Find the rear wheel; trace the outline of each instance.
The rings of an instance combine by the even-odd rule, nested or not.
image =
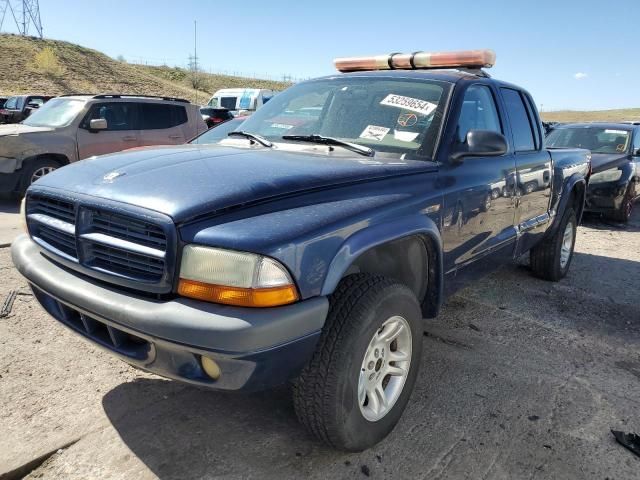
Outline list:
[[[303,425],[315,436],[332,447],[349,451],[361,451],[374,445],[387,436],[395,426],[406,406],[416,380],[421,356],[422,340],[421,312],[417,299],[408,287],[384,277],[358,273],[345,278],[332,296],[329,314],[314,355],[294,385],[294,404],[297,415]]]
[[[530,253],[531,261],[531,267],[535,275],[541,278],[552,281],[557,281],[565,277],[568,271],[573,255],[577,229],[577,220],[573,208],[567,207],[557,229],[553,235],[545,239],[538,245],[532,249]]]

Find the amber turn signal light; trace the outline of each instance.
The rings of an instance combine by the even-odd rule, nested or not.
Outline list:
[[[216,285],[185,279],[180,279],[178,289],[178,293],[183,296],[216,303],[246,307],[271,307],[284,305],[292,303],[298,300],[298,295],[294,285],[286,285],[274,287],[256,289]]]

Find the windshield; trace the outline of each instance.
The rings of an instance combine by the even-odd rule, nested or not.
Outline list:
[[[57,98],[49,101],[29,116],[23,123],[30,126],[49,127],[58,127],[67,126],[77,115],[84,107],[86,103],[84,100]]]
[[[451,87],[450,83],[431,80],[419,80],[354,76],[350,77],[337,77],[301,83],[291,87],[273,98],[270,102],[259,109],[243,123],[242,130],[259,135],[273,142],[283,142],[282,136],[297,135],[318,135],[334,138],[366,146],[378,152],[389,152],[393,154],[432,157],[440,128],[444,103]]]
[[[13,97],[9,97],[6,102],[4,106],[4,108],[9,109],[15,109],[17,108],[18,98],[20,98],[15,96]]]
[[[220,140],[228,138],[228,133],[236,129],[244,122],[245,118],[236,118],[224,122],[217,125],[191,140],[189,143],[196,144],[211,144],[218,143]]]
[[[579,148],[589,149],[593,153],[625,153],[629,151],[630,137],[630,131],[622,129],[595,127],[569,127],[556,129],[549,134],[546,139],[547,146],[556,148],[560,147]]]

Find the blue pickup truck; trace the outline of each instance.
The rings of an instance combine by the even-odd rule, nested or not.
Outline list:
[[[570,265],[590,167],[590,152],[582,149],[547,149],[535,104],[524,89],[490,78],[483,69],[495,61],[490,50],[451,54],[415,54],[336,60],[341,73],[297,84],[279,94],[217,145],[195,144],[134,151],[88,159],[57,170],[30,186],[23,205],[27,231],[12,244],[12,258],[44,309],[63,325],[139,368],[194,385],[228,391],[250,391],[292,382],[295,410],[302,423],[321,440],[338,449],[357,451],[373,446],[393,429],[409,400],[421,361],[423,318],[436,316],[446,296],[477,275],[529,253],[533,274],[555,282],[565,276]],[[492,193],[501,184],[501,195]]]

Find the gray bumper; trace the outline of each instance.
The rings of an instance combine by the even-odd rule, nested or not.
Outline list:
[[[87,277],[80,277],[57,265],[42,254],[38,246],[26,235],[22,235],[13,242],[11,251],[14,264],[32,285],[59,301],[83,313],[149,337],[210,351],[228,354],[239,354],[267,350],[319,332],[324,324],[328,309],[327,297],[318,297],[284,307],[256,309],[225,306],[181,298],[168,301],[159,301],[114,289]]]

